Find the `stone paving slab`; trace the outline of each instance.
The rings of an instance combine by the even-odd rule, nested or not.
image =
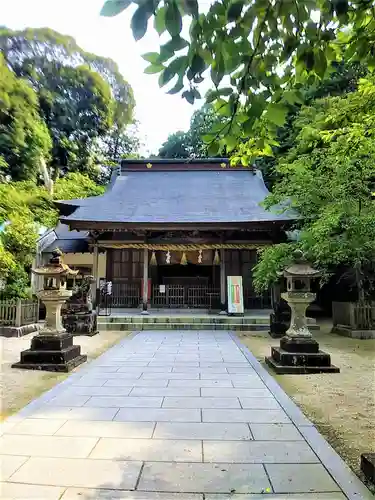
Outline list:
[[[365,500],[372,497],[299,409],[236,337],[225,331],[158,331],[141,332],[120,342],[94,361],[79,368],[63,382],[41,396],[3,424],[0,445],[3,451],[1,469],[2,488],[0,498],[14,499],[27,498],[74,500],[118,499],[133,500],[252,500],[266,497],[270,499]]]
[[[67,436],[83,436],[107,438],[141,438],[139,439],[151,438],[153,434],[155,426],[155,422],[120,422],[108,421],[104,422],[98,421],[86,421],[68,420],[57,430],[56,435]]]
[[[334,493],[316,493],[291,494],[283,495],[275,494],[259,495],[255,494],[245,495],[229,494],[231,495],[213,494],[205,494],[205,500],[347,500],[347,497],[344,495],[336,492]]]
[[[276,442],[270,441],[257,441],[247,442],[239,441],[235,442],[229,441],[203,441],[204,462],[245,463],[261,463],[265,464],[270,463],[286,464],[287,463],[297,464],[302,463],[315,463],[319,462],[318,458],[312,451],[308,444],[303,441],[287,442],[280,441]]]
[[[340,491],[339,487],[321,464],[265,464],[266,470],[274,489],[277,493],[324,492],[329,492]]]
[[[255,440],[284,441],[293,441],[304,440],[301,434],[296,427],[292,424],[261,424],[251,423],[250,427],[252,434]]]
[[[165,423],[157,422],[153,438],[184,439],[192,439],[207,440],[211,439],[218,440],[252,440],[252,435],[248,426],[243,423],[231,423],[227,424],[215,423],[180,423],[176,422],[170,423]]]
[[[239,388],[209,388],[205,387],[201,389],[201,393],[202,397],[239,397],[248,398],[252,397],[259,398],[273,398],[272,394],[266,387],[262,388],[253,388],[249,389]]]
[[[43,436],[41,435],[26,435],[6,434],[0,438],[0,448],[4,455],[19,455],[43,457],[81,458],[87,457],[98,442],[98,438],[88,437]]]
[[[185,463],[156,462],[145,464],[141,477],[139,485],[139,490],[151,491],[192,492],[190,493],[204,492],[224,492],[229,493],[233,491],[240,493],[247,493],[251,492],[258,493],[265,492],[267,488],[271,488],[270,484],[264,469],[263,465],[253,464],[231,464]]]
[[[40,458],[33,457],[28,459],[26,463],[9,478],[10,482],[31,484],[81,487],[94,488],[109,486],[113,489],[125,489],[130,490],[135,488],[142,466],[142,462],[131,462],[91,459],[84,459]]]
[[[257,423],[290,423],[290,420],[283,410],[245,409],[203,409],[202,414],[202,418],[204,422],[234,422]]]
[[[230,398],[208,397],[188,397],[184,396],[182,397],[165,397],[162,406],[166,408],[232,408],[241,408],[240,402],[238,398]]]
[[[141,500],[203,500],[203,495],[199,494],[167,493],[146,492],[136,491],[131,492],[110,490],[96,489],[68,488],[60,500]]]
[[[195,440],[173,440],[149,439],[124,439],[104,438],[99,441],[97,445],[90,455],[90,458],[117,460],[159,461],[157,460],[180,462],[202,462],[202,446],[201,441]]]
[[[142,408],[122,408],[116,415],[114,419],[117,421],[145,421],[168,422],[201,422],[201,412],[197,409],[154,408],[150,408],[146,411]]]
[[[93,396],[85,403],[85,407],[107,408],[118,407],[116,408],[126,407],[133,408],[138,407],[149,408],[147,407],[156,408],[160,408],[163,401],[163,397],[136,397],[130,396],[126,397],[116,396]]]
[[[27,500],[31,499],[42,500],[59,500],[64,492],[65,488],[64,487],[35,485],[29,484],[8,483],[0,483],[0,498],[6,500]]]

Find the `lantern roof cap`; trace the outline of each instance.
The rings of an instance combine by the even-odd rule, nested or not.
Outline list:
[[[314,268],[310,264],[305,257],[304,253],[298,249],[293,252],[293,258],[294,262],[284,270],[283,275],[285,277],[294,277],[298,278],[298,277],[302,278],[307,277],[312,278],[321,276],[321,271]]]
[[[52,252],[52,256],[48,263],[38,268],[32,270],[33,273],[37,275],[50,276],[62,276],[73,275],[71,276],[77,275],[79,271],[72,270],[68,265],[63,262],[62,253],[60,249],[57,249]]]

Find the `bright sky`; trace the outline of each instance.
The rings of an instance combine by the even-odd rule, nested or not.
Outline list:
[[[4,25],[12,29],[22,29],[26,27],[48,27],[64,34],[72,36],[84,50],[113,59],[118,63],[120,70],[133,89],[136,101],[136,117],[140,123],[139,127],[144,154],[157,153],[160,145],[165,141],[170,133],[188,129],[192,112],[202,104],[201,100],[193,107],[178,95],[168,95],[158,85],[158,75],[145,75],[143,72],[148,63],[143,60],[141,55],[147,52],[158,51],[159,37],[150,25],[149,31],[141,41],[135,42],[130,27],[131,14],[135,10],[133,6],[118,16],[111,18],[100,17],[99,12],[105,0],[0,0],[0,25]]]

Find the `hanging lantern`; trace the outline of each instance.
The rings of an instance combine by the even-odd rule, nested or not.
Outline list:
[[[198,257],[198,264],[201,264],[203,259],[202,256],[202,250],[199,250]]]
[[[155,266],[157,265],[157,261],[155,253],[155,251],[152,251],[152,253],[150,261],[150,265]]]
[[[220,263],[220,259],[218,250],[216,248],[214,255],[213,264],[215,265],[219,265]]]
[[[186,254],[187,253],[183,252],[182,257],[180,263],[182,265],[187,265],[188,263],[187,259]]]
[[[166,264],[170,264],[171,260],[171,255],[169,249],[166,253]]]

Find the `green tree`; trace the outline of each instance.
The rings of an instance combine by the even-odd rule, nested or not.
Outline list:
[[[73,170],[90,173],[94,177],[93,167],[95,163],[95,151],[94,146],[99,138],[106,136],[112,126],[113,116],[113,103],[109,86],[99,74],[92,71],[86,66],[70,67],[58,66],[48,63],[49,69],[40,78],[39,98],[41,114],[51,133],[53,140],[53,162],[57,174]]]
[[[103,162],[108,161],[115,163],[121,158],[135,157],[138,154],[141,143],[138,134],[138,130],[136,125],[125,129],[119,126],[115,123],[108,134],[103,139],[99,145],[100,151],[103,157]]]
[[[97,185],[94,181],[87,176],[77,172],[71,172],[64,177],[57,180],[54,187],[54,194],[53,196],[55,200],[65,200],[79,198],[84,198],[92,196],[97,196],[103,194],[105,190],[104,186]]]
[[[34,181],[12,182],[0,183],[0,277],[6,279],[6,288],[2,296],[7,298],[28,296],[29,290],[29,278],[30,266],[36,250],[36,243],[41,230],[55,226],[58,219],[58,212],[52,201],[55,200],[81,198],[103,194],[105,188],[98,185],[86,175],[76,172],[71,172],[55,181],[53,198],[44,187],[36,185]]]
[[[340,265],[354,270],[355,281],[362,295],[368,290],[371,276],[371,268],[375,258],[375,200],[373,195],[375,183],[375,82],[373,78],[359,80],[358,90],[339,97],[329,97],[315,100],[312,105],[303,107],[293,125],[296,139],[295,146],[279,159],[276,169],[280,177],[266,203],[269,207],[289,201],[288,206],[299,214],[300,219],[297,225],[301,232],[299,245],[315,265],[330,273]],[[261,262],[255,269],[256,285],[261,289],[276,278],[275,270],[280,269],[291,248],[283,245],[280,250],[270,249],[263,252]]]
[[[206,105],[193,113],[190,124],[189,130],[185,132],[180,131],[169,135],[168,139],[161,147],[158,153],[159,157],[172,158],[202,158],[209,157],[209,149],[207,144],[203,141],[203,137],[211,131],[213,127],[221,127],[222,120],[213,109],[212,106]]]
[[[38,165],[41,158],[49,158],[51,146],[51,139],[45,124],[39,115],[37,95],[27,82],[16,77],[8,68],[0,53],[0,177],[4,178],[9,175],[14,180],[36,179],[38,172]]]
[[[110,86],[116,103],[114,119],[116,123],[125,125],[131,122],[135,103],[132,89],[129,83],[125,81],[116,64],[113,60],[89,53],[80,48],[72,37],[66,36],[47,28],[27,29],[18,31],[14,31],[4,27],[0,32],[0,48],[7,62],[16,74],[29,79],[35,86],[39,86],[39,75],[50,69],[46,65],[46,61],[52,62],[58,66],[70,67],[87,66],[93,71],[99,74]]]
[[[85,52],[78,46],[73,38],[65,36],[46,28],[15,31],[4,28],[0,30],[0,49],[9,67],[18,77],[28,80],[37,93],[40,105],[40,112],[48,127],[53,141],[53,156],[52,163],[55,175],[73,170],[89,173],[94,178],[102,172],[97,168],[98,160],[98,146],[105,137],[112,134],[112,127],[122,135],[127,124],[133,121],[134,97],[130,86],[121,75],[116,64],[111,60]]]
[[[324,77],[332,61],[339,60],[344,50],[349,59],[363,61],[369,69],[375,69],[375,2],[371,0],[215,0],[207,11],[206,4],[193,0],[182,2],[175,0],[147,0],[141,3],[127,0],[106,0],[101,12],[105,16],[116,16],[133,2],[138,6],[130,22],[136,41],[144,36],[149,25],[148,20],[153,17],[155,30],[164,38],[159,52],[146,53],[144,57],[150,64],[145,73],[160,73],[160,85],[164,86],[173,80],[174,85],[170,93],[182,92],[182,96],[192,103],[200,98],[199,85],[208,78],[214,87],[207,95],[206,100],[213,103],[215,109],[225,120],[221,129],[213,131],[210,146],[210,155],[216,154],[225,148],[230,152],[242,141],[252,135],[259,125],[260,119],[264,134],[261,145],[251,142],[246,149],[242,148],[240,156],[246,165],[260,154],[265,154],[274,145],[277,128],[285,122],[289,104],[300,101],[299,87],[307,81],[311,82]],[[189,41],[181,37],[183,22],[189,29]]]

